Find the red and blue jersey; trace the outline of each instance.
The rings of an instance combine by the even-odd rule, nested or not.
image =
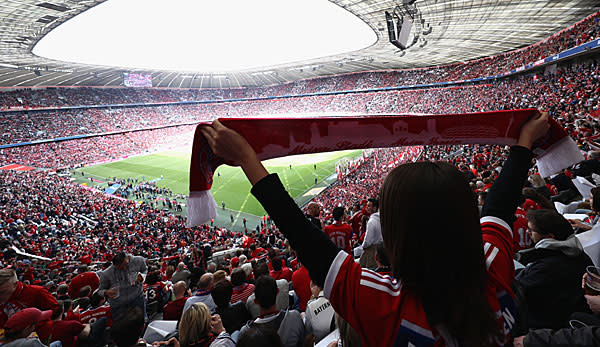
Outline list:
[[[388,275],[382,275],[361,267],[353,258],[344,251],[340,251],[331,265],[325,281],[324,292],[337,312],[348,321],[361,337],[363,346],[445,346],[447,341],[441,333],[429,325],[426,315],[419,297],[409,290],[403,290],[401,282]],[[508,340],[509,333],[515,321],[515,307],[510,283],[514,280],[513,247],[513,236],[510,226],[501,219],[494,217],[484,217],[481,221],[483,244],[486,266],[489,276],[485,294],[491,308],[498,318],[498,323]],[[497,343],[502,346],[502,340]]]

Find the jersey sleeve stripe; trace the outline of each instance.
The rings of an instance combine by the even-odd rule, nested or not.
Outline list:
[[[363,279],[361,279],[360,284],[380,291],[385,292],[392,296],[397,296],[401,294],[400,288],[395,290],[393,290],[388,287],[384,285],[382,285]]]
[[[375,273],[371,272],[367,270],[362,270],[362,277],[368,278],[385,285],[389,286],[392,290],[396,290],[401,287],[401,283],[392,279],[390,276],[383,277]]]
[[[488,251],[491,246],[491,243],[487,242],[485,242],[484,247],[484,255],[487,254]]]
[[[486,269],[489,269],[493,261],[499,252],[498,248],[494,247],[493,248],[489,256],[486,257]]]
[[[323,290],[324,292],[324,296],[329,300],[331,292],[332,291],[335,280],[342,265],[349,255],[345,251],[340,250],[330,266],[329,270],[326,277]]]
[[[411,330],[417,333],[430,339],[434,340],[434,338],[433,333],[429,330],[424,328],[404,319],[403,319],[400,325]]]
[[[503,220],[497,217],[491,216],[485,216],[480,219],[480,224],[488,223],[492,223],[501,226],[508,231],[512,239],[513,235],[512,230],[510,226]]]

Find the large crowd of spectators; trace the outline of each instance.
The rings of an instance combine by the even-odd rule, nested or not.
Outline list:
[[[338,315],[271,219],[236,231],[211,224],[188,228],[182,216],[141,203],[111,196],[73,183],[69,178],[44,171],[0,171],[0,262],[0,325],[4,330],[2,343],[11,346],[32,345],[103,346],[107,344],[133,346],[148,342],[158,345],[209,346],[299,346],[327,341],[328,346],[356,346],[365,332],[352,327]],[[600,290],[583,292],[583,283],[594,283],[593,265],[600,264],[597,253],[590,252],[585,236],[597,232],[600,190],[594,187],[589,196],[583,196],[570,178],[585,177],[594,185],[600,183],[599,116],[600,67],[594,60],[583,64],[563,67],[551,75],[529,75],[482,85],[395,92],[387,92],[189,106],[184,112],[179,105],[161,106],[154,116],[153,108],[116,109],[110,116],[100,110],[88,111],[79,121],[107,132],[115,119],[129,128],[145,117],[123,120],[145,111],[149,126],[161,124],[160,112],[183,116],[172,121],[210,119],[217,115],[238,116],[316,112],[399,113],[422,113],[439,114],[533,107],[550,110],[589,159],[546,180],[530,169],[515,216],[509,248],[526,268],[517,270],[513,287],[518,316],[512,318],[514,345],[546,344],[587,345],[599,339]],[[377,279],[391,274],[391,265],[382,243],[377,194],[384,178],[395,165],[416,160],[448,161],[461,169],[481,205],[508,158],[509,148],[484,145],[379,149],[369,152],[360,164],[347,170],[304,209],[307,219],[330,236],[336,245],[353,253],[360,265],[380,274],[367,272]],[[181,126],[1,150],[2,163],[20,162],[39,167],[57,168],[118,158],[191,141],[193,126]],[[586,21],[548,41],[554,50],[595,37]],[[76,111],[70,111],[64,126],[45,121],[49,133],[76,134]],[[159,193],[155,187],[124,181],[130,194]],[[27,131],[11,133],[7,142],[31,139],[37,125],[30,120]],[[565,220],[561,212],[577,212],[584,220]],[[116,101],[127,98],[117,88],[109,93]],[[140,90],[140,99],[156,97]],[[290,87],[290,93],[305,92],[299,88]],[[340,87],[325,83],[322,90]],[[536,50],[532,55],[547,54],[545,50]],[[56,90],[57,96],[71,91]],[[308,88],[321,88],[317,82]],[[16,117],[33,117],[17,113]],[[38,338],[29,337],[34,330]],[[588,20],[597,23],[597,16]]]
[[[587,139],[597,134],[590,121],[598,114],[600,83],[600,68],[596,61],[592,60],[585,64],[561,67],[553,75],[533,74],[490,83],[456,87],[367,93],[361,94],[300,97],[291,99],[248,101],[216,104],[162,106],[158,108],[146,107],[109,110],[93,110],[91,118],[77,117],[81,123],[89,124],[85,132],[74,126],[75,122],[69,116],[66,122],[49,117],[41,126],[33,121],[3,122],[5,143],[18,142],[95,132],[113,131],[184,122],[194,122],[222,117],[238,117],[295,114],[403,114],[411,113],[424,114],[464,113],[517,108],[541,107],[550,109],[563,121],[570,134],[583,146],[587,146]],[[87,139],[12,148],[0,150],[2,162],[23,164],[28,166],[54,168],[118,158],[134,153],[140,148],[148,150],[167,144],[174,138],[190,139],[193,131],[193,126],[182,126],[146,131],[134,132]],[[29,118],[38,116],[24,114],[7,116]],[[47,153],[57,153],[50,157]],[[164,118],[165,114],[174,116]]]

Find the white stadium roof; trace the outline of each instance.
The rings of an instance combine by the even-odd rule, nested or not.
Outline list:
[[[105,0],[2,0],[0,4],[0,87],[55,86],[121,86],[123,72],[151,73],[155,87],[192,88],[230,88],[268,86],[303,79],[353,72],[434,66],[460,62],[496,54],[532,44],[575,23],[600,9],[598,0],[534,0],[522,1],[500,0],[417,0],[412,6],[410,0],[331,0],[330,2],[346,10],[360,19],[376,34],[376,42],[354,51],[291,62],[248,68],[244,70],[204,71],[190,71],[139,69],[129,67],[107,66],[67,62],[38,56],[33,53],[35,45],[51,31],[72,18],[105,2]],[[394,12],[401,15],[410,12],[415,17],[409,44],[417,37],[413,45],[403,52],[389,42],[385,11]],[[310,18],[295,18],[293,13],[288,13],[291,23],[302,23],[307,26],[315,25]],[[147,23],[160,28],[161,20]],[[281,31],[287,28],[273,27],[272,31]],[[238,30],[243,38],[244,26]],[[235,39],[227,44],[235,45]]]

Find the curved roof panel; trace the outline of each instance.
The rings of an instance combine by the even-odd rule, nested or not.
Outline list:
[[[362,71],[414,68],[441,65],[465,61],[496,54],[532,44],[575,23],[600,9],[600,2],[593,0],[528,0],[524,1],[496,0],[420,0],[414,2],[419,13],[413,12],[403,4],[412,2],[408,0],[330,0],[335,4],[351,12],[371,27],[377,33],[377,42],[369,47],[353,52],[257,69],[220,73],[199,71],[195,72],[160,71],[127,69],[63,62],[40,57],[33,54],[32,49],[45,34],[71,18],[105,1],[101,0],[5,0],[0,3],[0,86],[16,87],[37,86],[122,86],[122,72],[151,73],[154,85],[158,87],[189,88],[232,88],[274,85],[307,78]],[[385,12],[395,10],[399,15],[411,13],[414,17],[413,32],[422,32],[431,26],[431,33],[418,37],[418,42],[403,52],[389,42]],[[412,33],[409,41],[416,37]]]

